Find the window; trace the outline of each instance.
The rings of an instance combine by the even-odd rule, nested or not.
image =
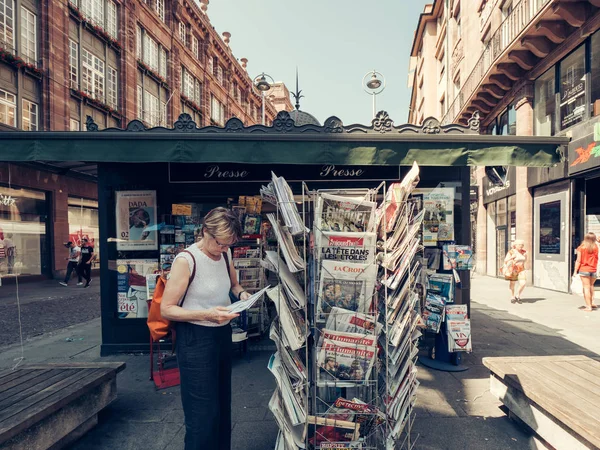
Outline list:
[[[459,96],[461,87],[460,80],[460,73],[455,79],[453,83],[454,95],[453,97],[456,98]]]
[[[182,89],[183,95],[185,95],[188,99],[193,100],[194,98],[195,83],[195,79],[187,69],[182,68]]]
[[[166,125],[167,119],[167,106],[166,102],[162,102],[161,100],[161,108],[160,112],[159,125],[162,126]]]
[[[118,104],[118,77],[117,70],[109,66],[107,73],[107,102],[110,107],[117,110]]]
[[[200,59],[199,48],[199,43],[198,39],[194,36],[192,36],[192,51],[194,55],[198,60]]]
[[[37,64],[37,50],[36,27],[36,15],[32,13],[26,8],[21,8],[21,43],[20,48],[21,57],[30,63]]]
[[[80,131],[80,121],[71,118],[70,121],[70,131]]]
[[[163,0],[156,0],[155,7],[155,9],[158,15],[163,22],[165,21],[165,1]]]
[[[106,25],[108,34],[115,39],[117,39],[118,33],[117,10],[117,5],[113,1],[109,0],[107,3],[107,21]]]
[[[162,47],[160,47],[160,57],[159,72],[160,76],[161,76],[166,79],[167,75],[167,54],[166,50]]]
[[[90,19],[98,25],[104,27],[104,0],[81,0],[81,9],[84,15],[85,16]]]
[[[38,131],[38,105],[34,103],[27,100],[23,99],[22,104],[23,109],[22,118],[22,127],[24,131]]]
[[[211,120],[216,123],[220,125],[224,125],[224,117],[225,113],[224,109],[224,105],[216,99],[214,95],[211,95]]]
[[[440,106],[439,117],[443,117],[446,111],[445,110],[445,97],[446,96],[442,97],[439,103],[440,103]]]
[[[154,127],[160,124],[161,113],[159,103],[159,99],[147,91],[144,91],[144,121],[147,122],[150,127]]]
[[[141,86],[137,84],[137,95],[136,99],[137,103],[137,119],[143,121],[143,90]]]
[[[456,37],[457,43],[461,38],[462,34],[461,17],[461,12],[459,11],[456,15],[455,17],[457,34],[457,39]]]
[[[540,225],[539,236],[539,253],[544,254],[561,254],[561,244],[560,240],[561,234],[561,201],[552,201],[554,202],[543,203],[539,205],[540,210],[539,227]]]
[[[555,68],[551,68],[536,80],[534,86],[534,133],[538,136],[551,136],[555,134],[556,114],[555,73]]]
[[[104,62],[91,53],[84,49],[81,49],[82,65],[82,88],[84,92],[101,101],[104,101],[104,85],[105,71]]]
[[[194,98],[194,102],[199,106],[201,106],[202,101],[201,103],[202,91],[201,93],[202,88],[202,84],[197,80],[195,82]]]
[[[70,39],[69,44],[69,69],[70,87],[73,89],[79,89],[78,68],[78,44]]]
[[[179,37],[181,41],[185,44],[186,42],[186,27],[184,23],[183,22],[179,22]]]
[[[0,45],[6,46],[11,50],[13,50],[15,45],[14,36],[14,0],[0,0]]]
[[[215,75],[214,74],[214,59],[213,57],[209,57],[208,60],[208,73]]]
[[[15,95],[0,89],[0,123],[14,127],[16,127],[16,97]]]
[[[218,63],[216,67],[217,69],[216,74],[217,80],[219,83],[219,84],[223,85],[223,67],[219,64]]]
[[[561,129],[565,129],[582,121],[584,118],[586,110],[585,93],[586,89],[585,66],[585,47],[583,44],[560,63],[560,119]]]
[[[159,47],[156,41],[150,37],[147,33],[144,33],[143,37],[144,49],[143,47],[144,53],[143,61],[153,70],[158,71],[159,65]]]
[[[591,60],[590,58],[591,66],[591,90],[592,114],[595,116],[600,114],[600,32],[596,32],[591,38]]]
[[[137,26],[136,41],[136,55],[139,60],[142,60],[142,34],[143,36],[141,27]]]

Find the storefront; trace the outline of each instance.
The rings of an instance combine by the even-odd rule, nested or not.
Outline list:
[[[134,121],[124,130],[107,129],[99,133],[90,122],[90,132],[66,136],[51,132],[39,133],[0,134],[6,145],[8,158],[42,158],[55,161],[78,159],[85,145],[87,161],[98,162],[99,249],[102,255],[101,269],[102,325],[103,341],[102,354],[147,350],[148,332],[142,308],[138,308],[134,315],[120,309],[119,299],[129,294],[143,298],[142,290],[132,285],[131,279],[137,280],[138,270],[146,270],[145,265],[158,265],[168,261],[163,256],[161,246],[186,245],[195,238],[196,218],[217,205],[239,206],[241,196],[259,196],[260,187],[271,179],[271,171],[288,179],[297,201],[302,203],[302,185],[309,189],[374,188],[382,181],[395,181],[416,161],[421,167],[419,187],[425,196],[434,189],[443,195],[444,236],[446,241],[469,246],[471,239],[470,212],[470,165],[506,165],[553,166],[561,160],[556,148],[567,143],[569,138],[523,138],[512,136],[490,136],[477,134],[478,120],[471,119],[472,129],[456,125],[440,126],[435,119],[428,119],[423,127],[408,125],[395,126],[386,113],[380,113],[370,126],[354,125],[345,127],[337,118],[329,118],[323,126],[307,125],[296,127],[287,112],[280,112],[271,128],[257,125],[247,128],[237,119],[230,119],[224,128],[210,127],[200,129],[186,116],[181,116],[172,131],[161,128],[146,130],[140,122]],[[469,273],[461,272],[462,287],[457,290],[457,302],[468,304],[470,300]],[[173,243],[163,244],[162,231],[172,231]],[[442,229],[430,227],[431,238],[440,241]],[[441,224],[439,200],[433,207]],[[191,217],[180,221],[179,216]],[[126,280],[130,285],[120,286]]]
[[[82,239],[87,239],[90,245],[93,246],[97,257],[93,264],[93,268],[99,268],[100,264],[100,250],[97,241],[99,237],[98,212],[98,201],[80,197],[68,196],[68,203],[69,240],[75,244],[73,245],[81,246]]]
[[[486,209],[486,213],[487,241],[486,245],[487,251],[486,272],[488,276],[500,277],[505,255],[510,248],[511,243],[516,239],[516,172],[513,168],[509,168],[507,180],[505,186],[495,186],[487,177],[483,177],[482,187],[483,197],[483,203]]]
[[[21,188],[14,186],[9,187],[0,185],[0,276],[12,275],[17,273],[24,275],[51,275],[51,264],[49,231],[50,227],[49,216],[49,200],[47,192]]]

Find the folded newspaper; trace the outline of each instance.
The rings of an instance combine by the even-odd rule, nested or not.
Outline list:
[[[378,268],[373,264],[348,263],[328,260],[322,262],[317,310],[319,314],[329,314],[334,306],[367,314],[370,310]]]
[[[401,212],[402,207],[408,197],[412,192],[418,183],[420,170],[418,165],[415,161],[411,168],[400,183],[392,183],[389,187],[384,201],[377,211],[377,220],[382,223],[381,231],[387,233],[391,232],[395,229],[395,225]]]
[[[285,292],[280,284],[267,291],[267,296],[275,305],[278,314],[285,345],[290,347],[293,350],[297,350],[303,346],[307,337],[307,329],[303,310],[292,308]]]
[[[272,181],[267,187],[263,186],[260,191],[262,199],[278,207],[284,222],[293,236],[310,231],[305,226],[303,221],[298,211],[296,203],[291,189],[286,181],[283,177],[278,177],[272,172]]]
[[[324,385],[340,386],[340,381],[355,384],[365,384],[368,379],[376,357],[377,348],[373,346],[368,346],[356,344],[347,344],[326,339],[324,339],[322,345],[318,350],[317,363],[319,367],[318,382]]]
[[[315,447],[323,449],[350,448],[355,447],[346,447],[332,446],[337,443],[348,443],[355,441],[359,438],[359,424],[346,421],[332,420],[322,417],[308,416],[307,430],[308,442]]]
[[[289,377],[281,363],[280,354],[277,352],[271,356],[268,367],[275,377],[280,392],[283,405],[290,422],[292,426],[300,425],[305,423],[307,418],[305,400],[305,393],[302,391],[298,392],[293,387]]]
[[[272,228],[276,236],[288,267],[291,272],[297,272],[306,269],[306,263],[300,255],[297,248],[294,243],[293,238],[290,232],[279,224],[275,215],[271,213],[266,215],[272,226]]]
[[[247,300],[243,301],[239,301],[228,306],[227,309],[232,313],[239,313],[244,311],[253,307],[256,302],[261,299],[263,295],[271,286],[270,285],[251,295]]]
[[[327,316],[326,328],[331,331],[336,331],[349,333],[368,334],[374,333],[378,336],[382,330],[382,325],[376,321],[373,315],[364,314],[337,307],[333,307],[330,314]]]
[[[302,308],[306,306],[306,297],[304,291],[293,274],[278,253],[273,251],[266,251],[263,266],[269,270],[279,274],[279,277],[293,309]]]
[[[357,398],[350,400],[340,397],[330,407],[325,414],[327,419],[332,420],[341,420],[350,422],[354,422],[360,425],[360,436],[365,437],[372,431],[375,426],[385,422],[385,416],[377,407],[368,404]]]

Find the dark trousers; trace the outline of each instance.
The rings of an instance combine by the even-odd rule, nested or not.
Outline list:
[[[89,285],[89,283],[91,279],[91,264],[85,263],[79,263],[77,267],[77,273],[81,280],[82,276],[86,281]]]
[[[231,450],[231,414],[232,332],[231,326],[206,327],[189,323],[180,322],[176,324],[176,349],[181,381],[181,395],[186,427],[185,450]]]
[[[66,284],[69,281],[72,273],[74,270],[78,275],[78,281],[81,282],[81,276],[78,272],[78,262],[74,261],[69,261],[68,264],[66,274],[64,281]]]

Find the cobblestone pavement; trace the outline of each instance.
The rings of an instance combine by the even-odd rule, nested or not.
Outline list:
[[[95,318],[100,317],[100,297],[99,278],[94,278],[89,288],[85,289],[81,286],[76,286],[76,282],[72,281],[68,287],[63,287],[55,280],[31,282],[23,282],[18,285],[4,282],[0,289],[0,303],[2,310],[0,317],[0,341],[5,345],[19,342],[19,305],[21,314],[21,323],[24,341],[45,333],[53,332],[66,327],[88,321]],[[19,302],[17,302],[17,290],[19,295]]]

